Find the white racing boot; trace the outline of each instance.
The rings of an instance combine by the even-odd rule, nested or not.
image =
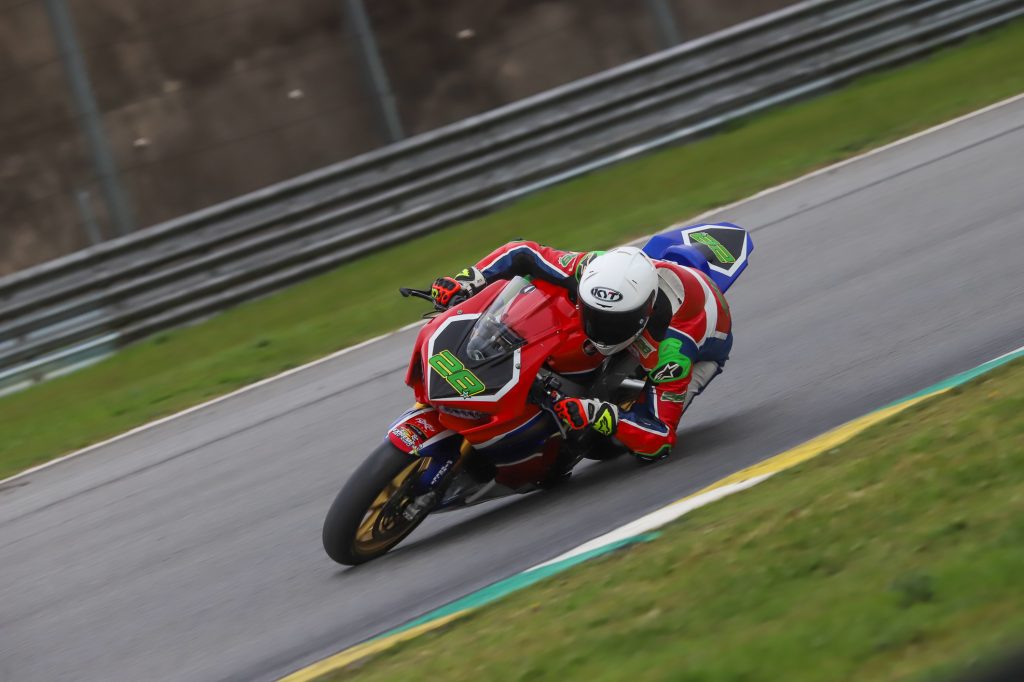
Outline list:
[[[700,361],[693,365],[690,384],[687,388],[683,405],[684,413],[695,396],[700,394],[715,377],[723,371],[722,364],[715,361]]]

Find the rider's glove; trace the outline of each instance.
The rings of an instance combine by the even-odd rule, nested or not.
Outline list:
[[[555,413],[567,427],[573,430],[580,430],[589,426],[602,435],[610,436],[614,434],[618,425],[618,407],[614,404],[595,399],[561,398],[554,403],[553,408]]]
[[[442,277],[435,280],[431,288],[431,295],[437,305],[442,308],[447,308],[469,298],[477,293],[486,286],[486,281],[481,271],[474,267],[465,269],[453,277]]]

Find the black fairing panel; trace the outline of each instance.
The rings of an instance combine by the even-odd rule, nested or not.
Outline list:
[[[455,319],[434,337],[432,351],[435,355],[447,350],[457,357],[485,386],[485,390],[475,395],[480,396],[494,395],[512,381],[514,374],[515,355],[511,353],[501,358],[476,362],[469,360],[465,348],[476,319]],[[430,400],[447,400],[458,399],[463,397],[431,366],[428,396]]]

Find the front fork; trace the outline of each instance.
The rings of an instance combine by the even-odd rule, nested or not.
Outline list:
[[[414,407],[403,414],[392,424],[387,437],[394,446],[413,457],[426,458],[426,464],[422,466],[412,490],[414,498],[406,513],[417,514],[427,507],[458,506],[460,496],[457,491],[445,499],[445,495],[455,478],[461,473],[472,446],[457,432],[447,429],[440,421],[440,414],[431,406],[417,403]],[[571,470],[591,449],[593,435],[589,432],[574,432],[567,429],[554,414],[553,402],[563,395],[584,395],[584,387],[542,368],[535,380],[531,392],[531,402],[550,415],[561,437],[561,446],[553,467],[556,478]]]
[[[413,504],[422,507],[437,502],[461,467],[464,458],[471,448],[460,434],[441,425],[436,409],[430,406],[418,404],[398,418],[390,428],[387,437],[391,444],[412,457],[418,457],[426,460],[413,486],[412,492],[416,499]]]

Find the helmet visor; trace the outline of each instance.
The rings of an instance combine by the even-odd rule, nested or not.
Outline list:
[[[652,299],[637,308],[625,311],[612,311],[599,309],[588,305],[584,302],[581,306],[581,314],[584,331],[587,337],[596,344],[607,346],[613,346],[624,343],[632,339],[640,333],[646,325],[651,313]]]

